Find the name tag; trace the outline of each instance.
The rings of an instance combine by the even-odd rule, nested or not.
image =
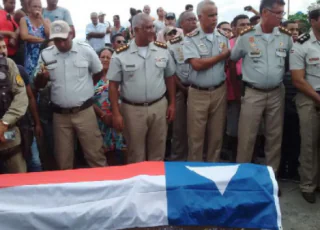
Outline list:
[[[315,57],[313,58],[309,58],[309,61],[312,62],[316,62],[320,60],[320,58],[319,57]]]
[[[252,51],[249,53],[249,57],[256,58],[261,57],[262,54],[261,51]]]
[[[126,65],[127,68],[135,68],[135,65]]]

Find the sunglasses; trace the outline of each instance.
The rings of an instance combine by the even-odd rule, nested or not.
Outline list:
[[[118,44],[126,44],[127,42],[126,41],[118,40],[115,42]]]

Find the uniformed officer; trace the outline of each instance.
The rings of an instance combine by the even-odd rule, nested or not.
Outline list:
[[[185,61],[191,65],[189,79],[190,85],[188,96],[188,115],[189,161],[203,161],[203,150],[206,128],[207,130],[208,140],[207,161],[212,162],[219,162],[226,116],[227,99],[226,95],[225,74],[225,61],[230,55],[228,39],[217,31],[213,31],[217,24],[217,7],[213,1],[204,0],[199,3],[197,7],[197,12],[200,23],[200,27],[195,30],[186,37],[183,45],[184,57]]]
[[[160,161],[164,160],[167,131],[167,121],[172,122],[175,117],[175,63],[168,50],[167,45],[159,42],[153,42],[154,32],[153,23],[151,17],[145,14],[139,14],[133,17],[132,27],[135,32],[135,38],[131,43],[118,49],[112,58],[107,76],[110,81],[109,86],[109,93],[113,116],[113,123],[116,130],[120,131],[124,129],[124,134],[128,147],[128,163],[139,162],[147,160],[152,161]],[[118,103],[118,90],[120,84],[122,103],[120,109]],[[169,99],[169,107],[165,95],[167,90]]]
[[[68,24],[63,21],[56,21],[51,24],[50,33],[50,39],[53,39],[55,46],[44,49],[39,59],[36,78],[34,83],[37,88],[43,88],[50,79],[51,83],[51,97],[53,112],[53,125],[55,152],[59,169],[72,169],[74,161],[74,132],[76,133],[89,166],[94,167],[106,166],[106,159],[104,154],[102,137],[97,122],[93,107],[93,102],[92,98],[94,94],[93,80],[100,79],[102,72],[102,66],[96,53],[88,44],[79,42],[72,42],[73,35]]]
[[[299,116],[300,124],[301,147],[300,156],[300,167],[299,171],[300,175],[300,187],[304,198],[308,203],[316,203],[316,197],[315,192],[319,176],[319,164],[320,154],[319,150],[320,144],[320,65],[320,43],[319,45],[320,35],[319,31],[320,25],[320,4],[314,4],[309,7],[309,18],[312,28],[311,33],[302,34],[294,45],[290,53],[290,68],[291,70],[293,83],[299,91],[296,97],[296,104]]]
[[[262,0],[260,5],[261,23],[242,31],[231,53],[231,60],[236,61],[243,57],[242,68],[244,85],[245,84],[241,107],[238,136],[239,140],[237,162],[242,163],[251,162],[254,145],[261,120],[263,119],[265,123],[265,132],[266,142],[265,147],[266,161],[267,165],[271,166],[276,173],[280,163],[283,123],[284,101],[284,88],[282,83],[285,70],[285,61],[292,46],[292,40],[289,31],[282,27],[278,27],[284,15],[284,8],[285,2],[282,0]]]
[[[24,115],[28,106],[28,99],[24,82],[20,75],[17,67],[11,59],[7,58],[7,47],[4,41],[4,37],[0,35],[0,87],[1,85],[0,94],[0,114],[1,118],[0,125],[0,162],[4,167],[4,172],[9,173],[21,173],[26,172],[26,163],[22,155],[21,142],[21,136],[19,130],[15,125],[18,120]],[[4,133],[8,131],[15,133],[15,138],[12,140],[6,140]]]
[[[187,123],[187,104],[188,90],[190,85],[189,80],[189,74],[190,64],[184,62],[183,47],[183,36],[181,35],[173,39],[168,42],[168,47],[171,54],[175,61],[176,65],[176,83],[177,87],[176,98],[176,117],[173,123],[172,146],[172,155],[170,156],[170,160],[184,161],[187,160],[188,148]],[[188,34],[197,28],[196,21],[197,23],[197,18],[193,12],[186,11],[181,14],[179,18],[180,25],[183,31],[184,35]]]

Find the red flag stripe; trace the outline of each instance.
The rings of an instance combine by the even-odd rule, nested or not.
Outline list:
[[[68,170],[60,171],[56,171],[36,173],[16,174],[8,174],[0,175],[0,188],[12,187],[19,186],[27,185],[50,184],[66,183],[87,182],[94,181],[115,180],[119,180],[131,178],[140,175],[145,175],[156,176],[165,174],[165,168],[163,162],[143,162],[141,163],[133,164],[124,166],[110,167],[87,169]]]

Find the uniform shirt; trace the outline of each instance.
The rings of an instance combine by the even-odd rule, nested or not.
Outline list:
[[[174,75],[175,71],[175,63],[168,50],[168,49],[156,46],[153,42],[149,44],[146,57],[141,56],[138,51],[138,48],[134,40],[133,40],[127,50],[113,54],[107,76],[108,80],[113,81],[120,82],[121,86],[121,96],[130,101],[138,103],[151,102],[158,99],[166,93],[166,87],[164,77],[169,77]]]
[[[87,35],[92,32],[97,33],[106,33],[107,28],[106,24],[99,23],[96,25],[95,25],[92,23],[91,23],[87,25],[86,30],[86,35]],[[89,43],[93,49],[97,52],[98,52],[105,47],[105,37],[101,38],[92,38],[88,40]]]
[[[278,27],[275,27],[269,37],[264,36],[260,24],[258,24],[250,31],[245,33],[238,38],[235,46],[231,52],[231,60],[236,61],[243,57],[242,69],[243,81],[247,82],[258,88],[267,89],[279,86],[283,80],[284,72],[285,74],[285,61],[288,56],[288,53],[292,46],[293,42],[291,37],[287,34],[280,32]]]
[[[183,47],[184,59],[186,61],[193,58],[206,58],[215,56],[219,55],[222,51],[222,47],[226,46],[230,47],[228,39],[217,31],[215,31],[209,35],[203,32],[202,28],[199,28],[192,32],[193,36],[189,35],[184,38],[184,43]],[[189,79],[190,83],[200,87],[211,87],[216,86],[222,83],[226,79],[225,72],[225,61],[221,61],[210,68],[206,70],[198,71],[194,70],[192,67],[190,68]],[[208,37],[211,35],[210,40]]]
[[[169,41],[168,44],[168,48],[171,54],[175,61],[176,65],[176,74],[182,83],[183,84],[189,84],[188,77],[189,79],[189,72],[191,67],[190,64],[189,64],[184,61],[183,48],[183,43],[184,43],[182,35]]]
[[[48,19],[52,22],[59,20],[62,20],[68,23],[69,26],[73,26],[74,25],[70,14],[69,10],[66,9],[61,7],[57,7],[56,9],[52,11],[48,11],[47,9],[43,9],[43,17]]]
[[[72,49],[66,53],[62,53],[54,46],[44,49],[39,59],[38,65],[35,72],[35,76],[39,72],[41,63],[48,63],[47,68],[50,74],[51,88],[51,101],[55,104],[63,108],[70,108],[80,106],[87,100],[94,95],[94,88],[92,74],[99,73],[102,69],[102,65],[96,53],[88,44],[79,42],[73,42]]]
[[[10,81],[12,84],[13,101],[12,101],[10,106],[8,110],[5,114],[1,119],[2,120],[12,126],[25,114],[28,106],[28,99],[24,82],[20,75],[18,68],[12,60],[8,58],[9,75]]]
[[[290,70],[305,70],[305,79],[316,91],[320,91],[320,45],[312,30],[310,33],[310,38],[301,44],[298,42],[294,43],[293,47],[290,53]],[[302,36],[308,36],[304,35]]]

